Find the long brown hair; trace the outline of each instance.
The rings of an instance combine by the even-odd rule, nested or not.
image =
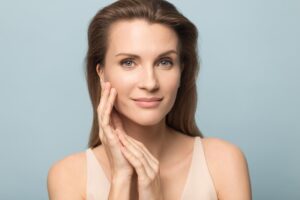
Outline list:
[[[101,91],[100,81],[96,69],[97,64],[104,66],[106,53],[108,45],[108,34],[110,26],[115,22],[119,20],[144,19],[151,23],[159,23],[167,26],[173,29],[176,33],[179,39],[180,55],[180,62],[182,69],[180,84],[174,105],[166,117],[166,124],[171,128],[190,136],[197,136],[204,137],[198,128],[195,119],[195,115],[197,103],[197,98],[196,81],[200,67],[197,50],[198,31],[194,24],[179,12],[174,5],[164,0],[119,0],[101,9],[93,18],[88,29],[88,49],[86,57],[86,67],[85,71],[88,89],[93,109],[93,121],[89,139],[88,146],[93,148],[101,144],[99,136],[99,128],[97,112],[97,108],[100,101]]]

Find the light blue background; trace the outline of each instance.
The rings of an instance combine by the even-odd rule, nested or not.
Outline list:
[[[293,200],[300,199],[300,176],[299,169],[300,161],[299,132],[300,96],[299,92],[300,80],[300,62],[299,58],[300,46],[300,0],[248,0],[182,1],[173,1],[180,11],[196,24],[199,29],[200,58],[202,66],[198,82],[199,96],[197,115],[198,125],[206,136],[223,138],[239,146],[244,152],[248,160],[253,190],[253,199],[266,200]],[[1,0],[0,7],[0,132],[1,136],[0,193],[0,199],[47,199],[46,178],[49,167],[55,162],[70,154],[85,150],[91,125],[92,113],[83,71],[87,43],[86,36],[88,23],[98,9],[112,2],[91,0],[84,1],[58,0],[45,1],[41,0],[13,0],[7,1]]]

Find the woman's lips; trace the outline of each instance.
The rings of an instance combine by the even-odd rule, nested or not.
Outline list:
[[[153,101],[159,101],[163,99],[159,97],[141,97],[139,98],[135,98],[132,100],[139,101],[146,101],[144,102]]]
[[[139,107],[146,108],[152,108],[156,107],[160,104],[161,100],[151,100],[153,101],[148,100],[144,101],[140,100],[135,100],[135,102]]]

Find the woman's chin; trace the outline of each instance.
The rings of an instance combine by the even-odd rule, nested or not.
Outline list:
[[[141,126],[145,126],[146,127],[150,126],[154,126],[160,123],[162,121],[160,120],[150,120],[149,119],[142,121],[143,120],[138,120],[134,121],[135,123]]]
[[[128,123],[133,123],[137,124],[141,126],[153,126],[158,124],[162,121],[164,117],[162,114],[163,113],[149,112],[141,112],[137,114],[135,113],[130,113],[122,114],[123,116],[123,120],[126,121],[131,121]]]

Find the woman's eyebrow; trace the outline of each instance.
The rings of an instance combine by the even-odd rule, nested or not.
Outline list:
[[[119,53],[115,55],[116,57],[122,55],[130,56],[136,58],[140,58],[140,56],[138,55],[127,53]],[[174,53],[177,54],[177,51],[175,50],[169,50],[165,52],[158,55],[158,57],[164,56],[168,54]]]

